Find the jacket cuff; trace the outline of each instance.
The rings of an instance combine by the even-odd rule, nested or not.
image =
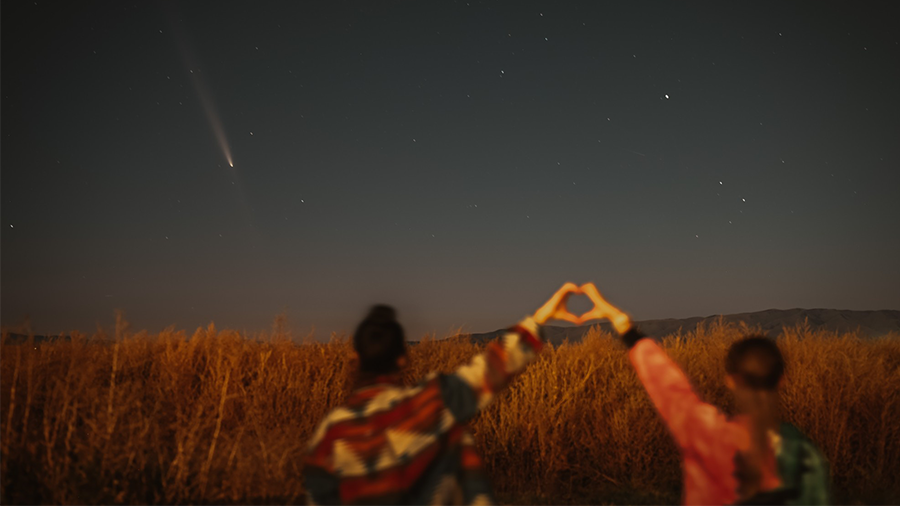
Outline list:
[[[513,326],[511,330],[520,334],[523,340],[532,346],[538,352],[544,345],[543,327],[539,324],[531,317],[527,315],[527,317],[514,326]]]

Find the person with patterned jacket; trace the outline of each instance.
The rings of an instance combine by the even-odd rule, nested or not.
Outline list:
[[[407,387],[400,383],[399,374],[408,363],[404,333],[391,307],[375,306],[354,332],[353,343],[359,366],[358,383],[346,403],[329,413],[320,424],[311,439],[304,469],[308,504],[490,504],[494,499],[473,439],[465,425],[536,358],[542,347],[541,326],[551,318],[577,322],[577,318],[566,310],[566,300],[570,294],[580,292],[576,285],[567,282],[536,312],[508,330],[501,338],[487,345],[486,350],[451,374],[431,374],[415,386]]]
[[[652,402],[666,424],[681,453],[684,504],[829,504],[829,472],[827,462],[816,446],[795,427],[780,421],[778,414],[778,390],[784,370],[784,362],[776,342],[764,336],[749,336],[732,344],[726,356],[726,384],[734,395],[739,415],[729,419],[716,407],[701,400],[682,371],[653,340],[645,337],[633,324],[629,316],[605,300],[591,282],[579,288],[594,304],[594,308],[579,318],[581,322],[593,319],[609,319],[629,350],[629,358]]]

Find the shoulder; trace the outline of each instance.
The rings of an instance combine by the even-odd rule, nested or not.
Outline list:
[[[801,469],[807,469],[814,468],[825,469],[828,465],[827,459],[815,443],[798,428],[788,423],[783,423],[780,428],[780,432],[782,445],[782,451],[781,460],[787,465],[792,467],[796,466]]]
[[[785,444],[795,447],[801,447],[809,451],[809,450],[813,451],[817,454],[821,454],[816,444],[804,433],[800,429],[793,425],[785,422],[781,424],[779,432]]]
[[[787,422],[783,422],[780,427],[779,431],[781,436],[786,439],[793,440],[807,440],[808,442],[808,437],[799,429],[795,426]]]

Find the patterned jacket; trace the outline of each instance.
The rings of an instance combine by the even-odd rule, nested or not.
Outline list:
[[[827,463],[816,447],[795,428],[783,423],[779,432],[768,432],[769,451],[763,458],[761,473],[761,492],[751,498],[740,498],[738,492],[738,477],[743,460],[742,453],[747,451],[751,444],[750,421],[744,417],[727,418],[718,408],[701,400],[693,390],[689,381],[682,371],[652,339],[646,339],[636,328],[623,335],[623,340],[631,347],[629,357],[650,398],[668,427],[681,452],[684,487],[683,504],[710,505],[732,504],[742,499],[753,504],[827,504],[829,500]]]
[[[542,346],[539,326],[530,318],[526,318],[452,374],[432,374],[414,387],[403,387],[396,376],[383,376],[358,386],[346,403],[326,416],[312,437],[304,471],[309,504],[487,504],[495,502],[480,459],[474,448],[474,440],[463,425],[491,402],[497,392],[501,390],[536,357]]]

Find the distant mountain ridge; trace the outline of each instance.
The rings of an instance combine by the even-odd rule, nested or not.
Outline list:
[[[773,309],[755,312],[676,319],[664,319],[635,321],[642,332],[648,335],[662,337],[680,332],[685,333],[693,331],[700,324],[709,325],[722,318],[725,323],[739,324],[743,322],[752,328],[759,328],[765,333],[774,337],[780,335],[785,327],[789,328],[808,323],[810,330],[824,330],[842,333],[858,331],[862,337],[875,338],[893,333],[900,336],[900,310],[880,310],[868,311],[821,309],[796,309],[783,310]],[[597,324],[572,327],[547,326],[544,330],[547,340],[554,345],[559,345],[567,339],[573,342],[580,341],[587,331]],[[475,342],[487,342],[499,336],[503,329],[491,332],[471,334],[469,338]],[[604,331],[612,331],[611,325],[604,321],[598,324]]]
[[[673,319],[640,320],[635,322],[646,335],[661,337],[681,332],[686,333],[693,331],[700,325],[708,326],[716,322],[720,317],[726,324],[736,324],[745,323],[751,328],[759,328],[762,332],[775,337],[781,334],[783,329],[800,326],[807,322],[811,330],[825,330],[838,333],[859,332],[860,336],[870,338],[880,337],[890,334],[900,337],[900,310],[875,310],[869,311],[822,309],[796,309],[783,310],[775,309],[754,312]],[[571,327],[547,326],[543,329],[547,340],[554,345],[559,345],[565,341],[578,342],[592,328],[599,325],[602,330],[612,332],[612,327],[607,321],[587,325]],[[492,332],[460,335],[478,343],[488,342],[499,336],[504,330],[500,329]],[[12,332],[5,335],[8,343],[20,343],[28,339],[28,335]],[[68,335],[33,335],[34,342],[52,341],[58,339],[68,339]]]

